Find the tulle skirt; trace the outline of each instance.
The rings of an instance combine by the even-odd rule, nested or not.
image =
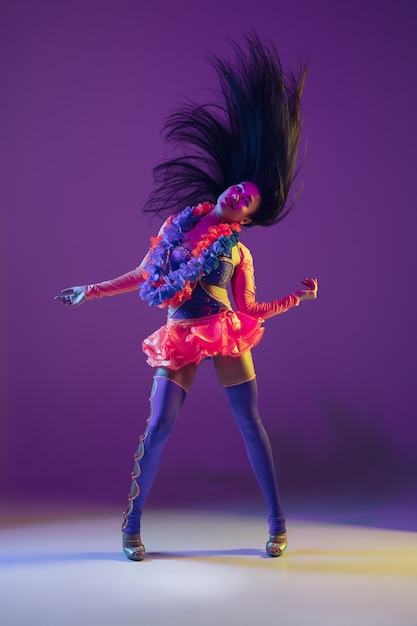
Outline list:
[[[262,326],[264,319],[250,317],[243,313],[227,310],[217,314],[195,319],[175,319],[169,318],[167,323],[144,340],[142,346],[144,352],[147,356],[147,363],[153,367],[164,367],[176,370],[190,363],[199,363],[206,358],[218,355],[239,357],[259,343],[262,338],[264,330]]]

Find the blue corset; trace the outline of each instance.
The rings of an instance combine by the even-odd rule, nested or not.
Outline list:
[[[219,287],[226,288],[232,277],[234,270],[232,262],[224,260],[219,260],[219,264],[218,268],[214,270],[204,277],[204,281],[208,283]]]
[[[169,316],[173,319],[193,319],[207,316],[217,314],[228,309],[225,304],[213,298],[205,291],[200,282],[198,282],[194,288],[190,299],[185,301],[185,302]]]

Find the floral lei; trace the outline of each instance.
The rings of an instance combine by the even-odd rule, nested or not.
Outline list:
[[[194,283],[217,268],[219,264],[218,257],[230,254],[231,249],[239,240],[240,223],[222,223],[210,227],[192,251],[190,260],[175,270],[171,270],[168,263],[171,252],[182,243],[184,233],[190,231],[202,217],[213,209],[213,204],[206,202],[193,207],[188,207],[176,215],[169,218],[163,231],[158,237],[151,238],[151,246],[147,258],[146,270],[147,278],[140,288],[140,297],[148,302],[149,306],[178,306],[191,297]]]

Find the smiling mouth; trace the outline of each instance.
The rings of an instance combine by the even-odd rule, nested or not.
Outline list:
[[[234,203],[232,199],[228,197],[225,198],[225,203],[229,208],[233,209],[234,207]]]

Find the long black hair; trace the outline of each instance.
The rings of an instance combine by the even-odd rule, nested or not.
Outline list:
[[[220,85],[217,102],[201,105],[189,100],[167,118],[162,132],[166,142],[177,149],[181,148],[181,154],[159,164],[153,170],[155,186],[144,208],[148,212],[160,213],[168,211],[174,213],[188,205],[204,201],[216,202],[219,195],[231,185],[246,181],[254,183],[261,193],[261,204],[249,225],[269,226],[282,220],[291,208],[287,201],[295,173],[295,166],[302,124],[300,106],[306,71],[305,65],[301,64],[298,73],[284,72],[275,45],[263,46],[257,35],[253,31],[245,37],[247,50],[231,40],[236,62],[230,62],[211,55],[210,62],[216,71]]]

